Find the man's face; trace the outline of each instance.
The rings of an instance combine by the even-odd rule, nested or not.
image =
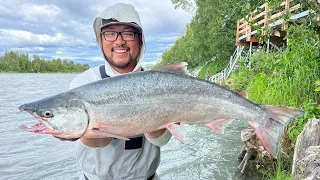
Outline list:
[[[102,34],[101,35],[102,45],[104,54],[106,58],[109,63],[116,71],[121,72],[119,71],[124,72],[123,70],[127,69],[132,71],[133,70],[137,63],[137,58],[140,52],[141,46],[142,48],[142,39],[141,34],[137,33],[132,41],[127,41],[123,40],[121,36],[119,34],[116,40],[112,42],[108,41],[105,40]],[[126,25],[111,25],[102,29],[101,32],[111,31],[120,32],[138,32],[138,30],[130,26]]]

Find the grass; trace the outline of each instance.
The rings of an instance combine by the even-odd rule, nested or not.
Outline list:
[[[287,137],[294,145],[299,134],[300,134],[309,118],[320,118],[320,91],[319,87],[320,71],[320,43],[319,36],[315,30],[309,25],[294,25],[288,29],[287,38],[290,39],[287,44],[287,48],[281,52],[275,52],[267,53],[263,51],[253,53],[250,59],[252,66],[249,70],[247,67],[247,63],[245,59],[239,60],[240,69],[231,76],[232,82],[231,89],[236,90],[247,90],[250,100],[258,104],[280,105],[285,106],[302,108],[305,112],[304,116],[296,119],[289,124]],[[290,157],[286,158],[279,157],[273,171],[267,173],[264,179],[283,180],[291,180],[291,170],[293,153],[288,153]],[[204,69],[203,75],[209,69]]]

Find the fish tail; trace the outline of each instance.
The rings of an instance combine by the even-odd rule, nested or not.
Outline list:
[[[268,153],[275,158],[277,158],[279,147],[281,134],[282,134],[283,127],[289,123],[290,121],[298,116],[305,114],[302,110],[294,108],[290,108],[281,106],[262,105],[261,107],[267,112],[267,119],[266,121],[262,121],[263,123],[262,124],[258,122],[262,120],[260,120],[255,122],[251,121],[248,121],[249,123],[254,129],[257,136]]]

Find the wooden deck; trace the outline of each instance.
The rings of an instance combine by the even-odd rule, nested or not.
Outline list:
[[[280,7],[283,11],[277,12],[269,8],[268,2],[262,5],[252,12],[245,18],[243,18],[237,21],[236,45],[241,46],[250,46],[250,42],[252,46],[259,46],[258,32],[261,35],[267,35],[267,31],[264,31],[264,29],[269,29],[276,30],[281,34],[270,34],[270,42],[277,44],[284,42],[283,38],[286,34],[286,27],[283,20],[281,16],[286,13],[290,12],[290,19],[296,21],[304,17],[309,15],[310,10],[302,11],[300,3],[293,3],[292,0],[286,0],[281,3]],[[320,4],[320,0],[317,0],[317,3]],[[318,16],[318,20],[320,19]],[[264,28],[268,26],[268,28]]]

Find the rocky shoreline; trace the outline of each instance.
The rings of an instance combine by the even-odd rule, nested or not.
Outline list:
[[[295,145],[294,153],[293,158],[293,162],[292,175],[295,180],[299,180],[303,179],[308,180],[320,180],[320,119],[309,119],[303,130],[299,136]],[[237,175],[239,180],[246,179],[263,179],[264,175],[275,167],[277,160],[271,157],[264,149],[259,140],[252,129],[244,129],[241,133],[241,139],[244,145],[243,150],[238,157],[239,163]],[[281,143],[281,147],[280,151],[285,157],[289,152],[285,152],[292,148],[290,144],[282,142],[286,142],[286,137],[282,137]]]

